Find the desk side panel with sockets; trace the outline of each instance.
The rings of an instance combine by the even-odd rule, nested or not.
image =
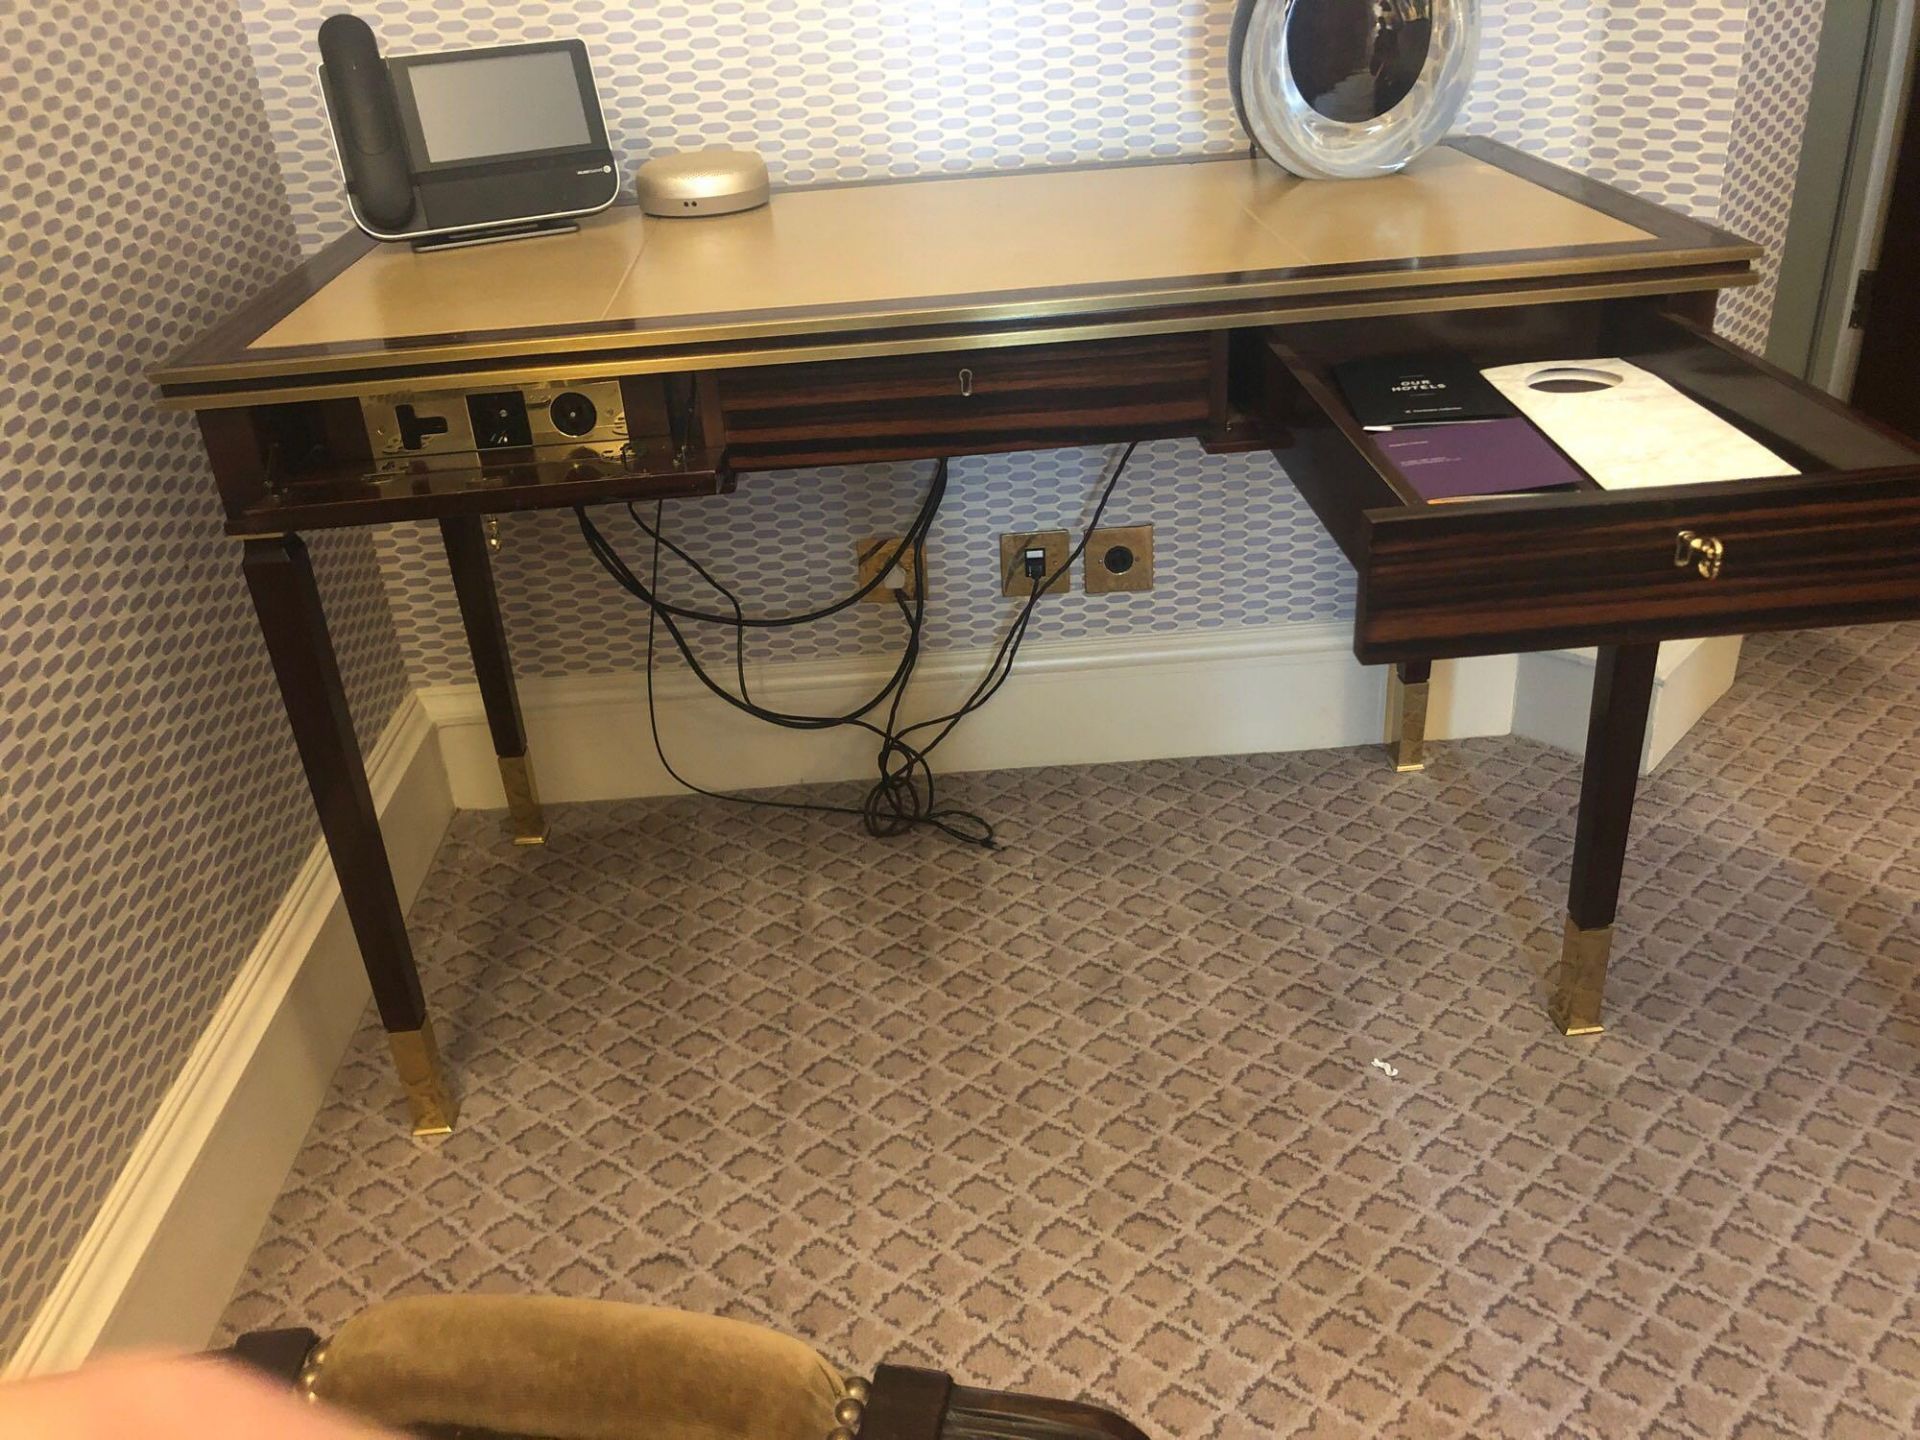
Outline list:
[[[1398,176],[1363,182],[1300,182],[1251,159],[1218,159],[809,189],[778,195],[766,210],[693,222],[652,221],[618,206],[565,239],[422,256],[347,235],[155,374],[165,405],[196,410],[377,998],[422,1131],[448,1127],[453,1115],[300,531],[428,518],[441,522],[519,840],[545,835],[482,529],[499,512],[726,492],[757,469],[1187,437],[1223,451],[1272,450],[1358,572],[1357,656],[1390,672],[1395,760],[1418,769],[1428,674],[1434,659],[1588,645],[1600,647],[1564,948],[1549,1005],[1564,1033],[1596,1032],[1658,647],[1663,639],[1907,618],[1920,613],[1920,450],[1711,333],[1718,291],[1754,282],[1755,245],[1484,139],[1452,141]],[[1333,371],[1344,361],[1428,348],[1456,351],[1482,366],[1615,356],[1662,377],[1800,470],[1790,477],[1605,492],[1597,486],[1462,505],[1422,504],[1345,405]]]

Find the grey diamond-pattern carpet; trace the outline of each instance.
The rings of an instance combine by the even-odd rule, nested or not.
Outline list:
[[[1562,1040],[1545,1019],[1546,972],[1557,951],[1578,781],[1576,760],[1517,739],[1433,745],[1427,774],[1396,777],[1378,749],[984,774],[948,781],[951,798],[997,820],[1008,848],[985,855],[931,834],[880,843],[846,819],[679,799],[558,808],[546,849],[515,849],[491,816],[459,817],[411,918],[443,1045],[465,1096],[459,1131],[439,1144],[411,1141],[380,1035],[369,1020],[341,1071],[225,1319],[228,1328],[338,1323],[376,1298],[432,1291],[536,1292],[648,1302],[739,1317],[800,1335],[850,1371],[889,1361],[942,1367],[966,1383],[1102,1401],[1167,1439],[1274,1436],[1911,1437],[1920,1432],[1920,747],[1920,626],[1767,637],[1749,642],[1740,683],[1641,791],[1602,1038]]]

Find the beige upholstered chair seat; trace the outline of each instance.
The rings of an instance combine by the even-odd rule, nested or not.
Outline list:
[[[555,1298],[474,1296],[411,1298],[376,1305],[353,1319],[310,1361],[304,1381],[313,1397],[384,1425],[442,1436],[507,1436],[565,1440],[825,1440],[836,1425],[835,1406],[847,1396],[843,1378],[810,1347],[792,1338],[743,1322],[640,1306]]]

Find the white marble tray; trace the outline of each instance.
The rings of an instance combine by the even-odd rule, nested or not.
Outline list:
[[[1765,447],[1655,375],[1619,359],[1602,358],[1529,363],[1492,368],[1483,374],[1597,483],[1610,490],[1791,475],[1800,473]],[[1562,391],[1537,388],[1549,376],[1562,383],[1603,385],[1607,388]]]

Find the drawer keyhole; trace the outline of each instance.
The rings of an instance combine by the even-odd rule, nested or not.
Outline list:
[[[974,393],[974,372],[969,368],[963,368],[958,371],[959,391],[962,397],[971,398]]]
[[[1719,539],[1698,534],[1690,530],[1681,530],[1677,536],[1674,557],[1674,567],[1682,569],[1693,567],[1703,579],[1712,580],[1718,578],[1722,572],[1726,549]]]

